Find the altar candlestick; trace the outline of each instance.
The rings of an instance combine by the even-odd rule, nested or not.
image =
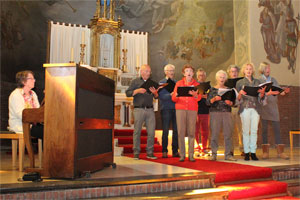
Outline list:
[[[123,49],[126,49],[127,46],[126,41],[126,37],[124,35],[124,40]]]
[[[85,31],[82,31],[82,39],[81,44],[85,44]]]

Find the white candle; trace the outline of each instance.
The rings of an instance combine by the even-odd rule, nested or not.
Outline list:
[[[124,42],[123,47],[125,50],[127,46],[126,43],[126,37],[124,36],[123,42]]]
[[[81,44],[85,44],[85,31],[83,31],[82,34],[82,39]]]
[[[136,61],[137,67],[140,67],[139,60],[139,55],[136,56]]]
[[[74,50],[75,49],[71,48],[71,57],[70,61],[73,62],[74,60]]]

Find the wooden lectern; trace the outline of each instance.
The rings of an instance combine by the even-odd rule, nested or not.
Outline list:
[[[45,102],[44,125],[44,148],[43,169],[42,174],[49,177],[58,178],[74,178],[80,176],[82,173],[91,172],[102,169],[106,165],[111,165],[116,166],[113,162],[113,147],[114,107],[114,98],[115,86],[114,81],[83,67],[78,66],[74,63],[63,63],[61,64],[44,64],[45,70]]]

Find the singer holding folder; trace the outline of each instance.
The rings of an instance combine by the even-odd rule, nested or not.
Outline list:
[[[153,87],[149,88],[150,93],[146,91],[149,90],[141,87],[141,86],[150,79],[151,69],[149,65],[145,64],[141,66],[140,73],[141,77],[139,77],[133,80],[130,85],[126,91],[126,97],[133,97],[134,111],[133,110],[134,118],[134,126],[133,141],[133,145],[134,159],[139,160],[140,148],[140,139],[142,126],[145,121],[147,132],[147,149],[146,147],[147,154],[147,158],[152,159],[158,159],[153,153],[154,149],[155,125],[155,115],[153,107],[153,98],[158,98],[158,94],[157,90]]]
[[[174,80],[175,72],[175,66],[171,64],[167,64],[164,68],[165,75],[166,75],[164,79],[163,79],[159,82],[160,84],[167,83],[168,83],[167,87],[164,88],[159,91],[159,98],[160,108],[162,120],[163,131],[162,138],[162,157],[167,159],[168,155],[168,137],[170,124],[172,124],[172,156],[175,157],[179,157],[178,148],[178,135],[176,119],[176,115],[175,104],[172,100],[172,95],[176,82],[176,80]]]
[[[243,89],[246,86],[258,86],[261,82],[253,77],[255,70],[253,63],[247,63],[242,66],[241,72],[244,76],[244,78],[238,81],[236,87],[237,91],[239,92],[238,96],[239,106],[239,112],[241,119],[242,123],[243,141],[245,157],[244,160],[249,161],[251,156],[251,160],[258,160],[256,155],[257,143],[257,134],[259,119],[260,117],[258,113],[258,104],[260,104],[264,98],[265,92],[266,87],[262,88],[258,90],[259,94],[257,97],[248,95]]]
[[[284,95],[287,93],[289,93],[290,89],[288,88],[284,88],[282,92],[276,91],[272,91],[272,89],[268,92],[266,94],[266,104],[261,106],[260,110],[261,114],[262,130],[262,141],[263,159],[268,159],[269,157],[269,149],[270,145],[268,142],[268,123],[272,121],[272,126],[275,138],[275,142],[277,150],[278,156],[279,157],[283,159],[289,159],[289,158],[284,152],[284,147],[285,145],[281,143],[280,128],[280,120],[278,107],[277,103],[278,99],[277,100],[277,95]],[[276,79],[270,76],[271,70],[269,63],[265,62],[261,62],[263,63],[260,63],[259,72],[260,70],[261,76],[260,81],[264,83],[265,82],[272,82],[274,86],[279,87],[279,85]]]
[[[182,162],[185,160],[186,153],[185,150],[185,136],[188,135],[188,153],[189,161],[195,162],[194,155],[194,149],[195,129],[197,116],[198,106],[198,101],[201,100],[201,95],[196,92],[198,91],[193,90],[195,86],[197,86],[200,84],[195,80],[193,79],[194,73],[194,68],[189,64],[185,64],[182,70],[183,76],[182,80],[178,81],[175,86],[174,91],[172,95],[172,99],[175,103],[176,114],[176,118],[178,131],[178,140],[180,153],[180,157],[179,161]],[[187,93],[190,95],[184,96],[179,95],[177,91],[179,87],[189,87],[192,89]]]
[[[243,156],[244,156],[243,138],[242,135],[242,127],[241,120],[238,111],[239,107],[236,105],[232,107],[232,112],[233,125],[232,142],[234,141],[234,136],[236,135],[238,136],[239,148],[242,157]],[[233,64],[228,67],[227,72],[229,76],[230,79],[233,80],[233,81],[242,79],[242,76],[241,78],[237,77],[239,76],[240,68],[236,65]],[[234,155],[234,144],[233,142],[232,145],[231,154]],[[236,85],[236,83],[234,86],[235,89]],[[225,84],[226,86],[226,83]]]
[[[227,79],[227,74],[224,70],[219,70],[216,74],[216,78],[217,84],[211,88],[207,98],[207,103],[210,107],[209,112],[210,110],[210,116],[211,138],[211,142],[212,156],[210,160],[215,161],[217,160],[218,142],[219,134],[222,127],[223,129],[225,148],[225,160],[232,161],[237,161],[231,154],[232,138],[232,125],[231,110],[231,106],[233,106],[234,102],[229,100],[222,100],[222,98],[219,94],[220,90],[228,89],[224,84]]]
[[[208,155],[209,151],[208,150],[208,146],[209,126],[209,108],[206,103],[207,95],[209,89],[205,91],[204,91],[201,99],[198,103],[197,121],[196,124],[195,137],[197,145],[198,145],[200,156],[203,156]],[[209,83],[210,82],[205,82],[206,80],[206,73],[203,68],[199,68],[196,74],[198,83],[199,83],[201,87],[201,84]],[[201,137],[202,149],[202,153],[201,151],[199,139],[200,135],[200,128],[201,130]],[[209,84],[209,88],[211,87]]]

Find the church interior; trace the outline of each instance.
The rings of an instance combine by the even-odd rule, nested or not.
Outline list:
[[[69,0],[21,1],[1,1],[1,75],[0,194],[1,199],[173,199],[300,199],[300,68],[299,63],[300,49],[298,45],[300,38],[300,0],[147,0],[105,0],[73,1]],[[197,80],[196,71],[200,68],[205,71],[206,79],[213,88],[219,84],[217,75],[221,70],[227,72],[230,65],[241,67],[249,62],[253,67],[253,78],[260,79],[260,65],[264,62],[270,66],[271,74],[278,82],[278,88],[288,88],[289,92],[276,98],[279,114],[280,150],[272,123],[267,124],[268,150],[268,160],[265,156],[262,118],[258,124],[256,144],[258,160],[246,160],[239,135],[242,130],[232,131],[232,155],[236,160],[228,160],[224,126],[218,138],[217,160],[213,160],[211,130],[208,140],[207,153],[203,151],[203,137],[198,138],[201,146],[194,145],[194,162],[188,153],[183,163],[172,152],[174,131],[171,126],[166,139],[163,132],[164,118],[161,111],[162,103],[160,98],[153,98],[150,109],[154,111],[155,123],[152,156],[148,154],[149,130],[146,118],[139,137],[140,154],[136,158],[135,135],[137,116],[137,95],[128,95],[128,90],[137,79],[143,80],[145,65],[150,68],[150,78],[158,85],[166,76],[165,66],[171,63],[174,67],[174,80],[184,80],[184,66],[189,65],[195,69],[193,78]],[[22,132],[12,131],[9,127],[9,97],[17,87],[15,74],[25,70],[31,70],[35,84],[32,90],[37,96],[40,107],[26,107],[22,113]],[[43,124],[43,139],[31,136],[31,128],[37,124]],[[189,140],[186,132],[184,143],[185,149],[189,149]],[[240,70],[239,77],[245,76]],[[279,156],[284,152],[286,156]]]

